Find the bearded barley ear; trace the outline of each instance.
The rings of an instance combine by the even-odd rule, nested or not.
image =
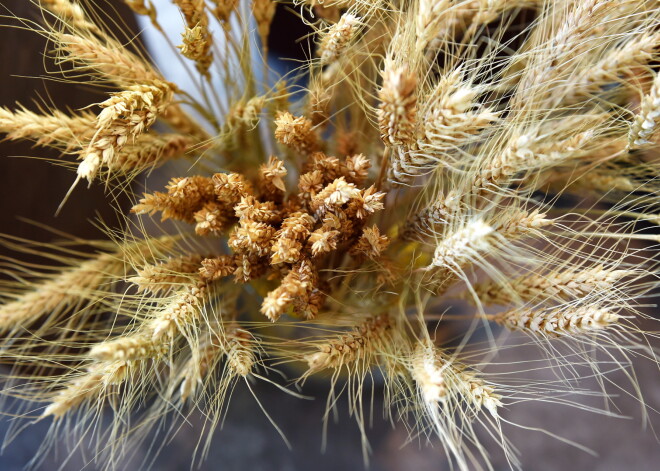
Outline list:
[[[127,378],[127,364],[122,361],[112,362],[113,363],[92,366],[89,371],[69,382],[64,389],[60,390],[43,412],[41,417],[53,416],[57,419],[74,409],[85,401],[94,398],[101,399],[104,391],[111,386],[122,383]]]
[[[533,233],[542,228],[552,225],[555,222],[551,219],[547,219],[545,214],[536,209],[532,211],[516,210],[512,211],[504,221],[499,225],[495,227],[498,233],[511,240]]]
[[[628,177],[615,174],[596,172],[589,172],[588,176],[584,178],[581,178],[573,184],[578,188],[584,188],[604,193],[615,190],[630,193],[637,189],[637,185]]]
[[[501,401],[502,396],[497,393],[495,387],[478,377],[476,372],[467,368],[462,365],[454,366],[445,377],[448,383],[460,393],[461,393],[478,413],[484,407],[493,417],[497,417],[499,408],[503,405]]]
[[[603,330],[619,322],[621,316],[613,312],[612,308],[589,305],[590,306],[575,307],[569,306],[563,309],[545,310],[513,310],[493,315],[489,317],[493,321],[504,326],[510,330],[521,331],[533,335],[538,335],[544,337],[578,337]]]
[[[447,160],[447,155],[471,142],[482,130],[498,120],[498,113],[487,107],[478,104],[477,99],[480,92],[478,88],[473,87],[461,81],[462,69],[457,69],[440,80],[424,104],[420,106],[419,114],[423,119],[416,145],[420,152],[413,150],[407,156],[406,166],[414,173],[423,174],[437,164]]]
[[[426,339],[418,343],[409,355],[406,365],[412,384],[405,381],[403,386],[413,394],[405,400],[413,401],[411,406],[417,413],[415,425],[423,429],[430,427],[443,440],[443,444],[462,469],[469,469],[467,463],[471,461],[470,452],[462,444],[462,440],[474,440],[474,431],[471,424],[482,410],[486,409],[497,421],[499,414],[499,409],[502,405],[500,396],[492,385],[477,376],[477,372],[456,361],[434,345],[430,340]],[[455,418],[458,412],[460,419]]]
[[[447,393],[447,388],[444,377],[444,372],[449,366],[449,362],[443,362],[441,358],[437,353],[434,348],[426,346],[420,343],[418,344],[412,357],[411,368],[411,374],[413,379],[417,385],[424,403],[433,407],[437,403],[445,400]]]
[[[180,394],[183,402],[194,394],[198,385],[203,382],[204,378],[213,374],[216,367],[222,357],[226,358],[228,368],[233,376],[245,377],[250,374],[257,361],[257,356],[254,346],[254,338],[248,331],[241,329],[237,323],[231,322],[221,328],[218,328],[208,334],[200,344],[196,346],[192,357],[183,368],[183,378],[180,385]]]
[[[641,108],[639,112],[635,117],[630,129],[628,137],[628,149],[639,149],[653,144],[658,127],[656,121],[660,121],[660,73],[655,78],[649,92],[642,100]]]
[[[200,320],[202,306],[208,295],[207,282],[200,281],[186,286],[175,293],[171,300],[157,309],[150,319],[140,324],[134,332],[95,345],[90,351],[89,355],[100,361],[129,361],[149,359],[158,359],[168,352],[173,338],[178,334],[185,335],[188,329]]]
[[[465,227],[451,234],[436,246],[431,266],[456,268],[462,266],[478,253],[489,249],[491,245],[489,239],[495,232],[494,228],[480,220],[474,220],[465,225]]]
[[[378,121],[382,139],[388,145],[411,145],[415,140],[415,136],[417,117],[417,97],[416,93],[417,79],[407,66],[396,67],[392,62],[386,62],[383,72],[383,84],[379,92],[380,103],[378,113]]]
[[[324,32],[321,37],[318,54],[320,57],[321,64],[328,64],[339,59],[349,45],[357,30],[360,25],[360,18],[350,13],[346,13],[340,17],[338,22],[334,24]]]
[[[614,5],[612,1],[587,0],[563,9],[558,15],[547,15],[547,21],[553,21],[552,33],[544,38],[547,42],[535,55],[528,66],[519,86],[524,90],[537,90],[542,87],[547,87],[547,91],[543,90],[533,94],[533,99],[524,104],[522,94],[517,97],[514,103],[515,107],[535,106],[541,105],[548,100],[551,88],[547,85],[570,74],[573,63],[570,59],[584,52],[593,37],[597,34],[602,21],[612,12]],[[625,8],[633,3],[626,0],[621,5]]]
[[[69,62],[75,64],[78,71],[88,71],[100,75],[106,80],[111,80],[121,86],[130,86],[146,82],[162,79],[160,75],[147,63],[137,56],[131,53],[119,44],[111,41],[103,42],[97,39],[58,32],[53,34],[53,38],[56,44],[56,53],[58,53],[57,64],[63,65]]]
[[[401,237],[405,240],[422,240],[432,234],[434,227],[448,224],[453,221],[454,215],[459,209],[461,205],[461,195],[455,191],[451,191],[445,196],[442,194],[437,195],[433,203],[408,218],[401,232]]]
[[[90,139],[95,132],[95,116],[87,111],[76,115],[69,115],[58,110],[50,110],[48,114],[35,113],[21,106],[16,112],[0,106],[0,132],[7,134],[6,138],[12,140],[27,140],[34,141],[36,145],[55,148],[59,150],[71,151],[81,143]]]
[[[58,55],[56,65],[60,66],[69,63],[74,64],[76,72],[87,72],[98,77],[104,81],[111,81],[124,88],[156,82],[174,86],[166,82],[159,72],[144,60],[129,51],[120,44],[107,37],[102,41],[95,38],[84,37],[52,31],[51,36],[56,45],[55,51]],[[179,133],[196,137],[203,141],[209,139],[208,133],[177,104],[171,103],[162,113],[162,118]]]
[[[39,317],[47,315],[54,319],[61,313],[76,306],[83,307],[92,301],[96,295],[95,290],[99,289],[102,283],[124,273],[127,269],[124,260],[127,253],[134,250],[143,255],[149,255],[148,245],[134,244],[126,244],[115,252],[99,254],[93,258],[80,262],[75,266],[63,270],[39,283],[34,284],[32,289],[16,297],[16,299],[0,306],[0,330],[10,330],[29,323]]]
[[[188,326],[193,325],[199,321],[202,307],[204,302],[208,300],[209,292],[206,281],[200,281],[179,291],[170,302],[157,312],[153,318],[148,324],[147,331],[150,335],[153,342],[162,342],[166,336],[172,337],[178,332],[184,332]]]
[[[446,26],[447,17],[443,15],[449,7],[450,2],[447,0],[441,0],[437,1],[431,0],[421,0],[418,4],[418,9],[415,20],[416,32],[416,40],[415,49],[417,54],[423,52],[427,46],[434,40],[439,37],[441,29]]]
[[[602,266],[580,270],[553,271],[545,275],[528,275],[512,280],[508,286],[503,286],[494,282],[476,285],[474,290],[481,303],[485,305],[506,305],[520,301],[527,302],[547,299],[569,301],[585,297],[594,292],[607,292],[615,288],[615,284],[621,279],[635,274],[634,270],[627,270],[607,269]]]
[[[566,103],[572,103],[603,91],[609,84],[621,82],[621,75],[630,75],[635,68],[645,66],[657,56],[657,50],[660,43],[660,33],[645,34],[637,35],[618,47],[614,47],[601,59],[592,66],[586,68],[578,74],[576,79],[571,83],[565,98]]]
[[[195,274],[199,271],[202,264],[203,257],[199,255],[189,255],[169,259],[157,265],[148,265],[137,271],[136,276],[128,279],[129,282],[137,285],[138,291],[147,291],[154,294],[169,292],[177,286],[188,281],[191,274]]]
[[[432,260],[427,270],[432,279],[433,289],[436,293],[441,294],[454,283],[465,267],[471,264],[485,252],[492,248],[496,232],[494,228],[482,221],[477,219],[469,222],[462,228],[450,234],[436,246]]]
[[[257,356],[253,345],[254,341],[254,337],[246,330],[237,326],[228,328],[227,343],[223,346],[226,352],[228,365],[234,373],[240,376],[245,377],[251,373],[253,368],[257,362]]]
[[[325,342],[319,344],[316,352],[305,355],[305,360],[308,365],[308,371],[304,374],[307,376],[326,369],[340,369],[355,363],[368,361],[378,352],[386,351],[383,345],[389,342],[389,332],[392,328],[391,319],[386,315],[379,315],[367,319],[352,331],[346,334],[334,338],[330,338]]]
[[[452,232],[436,246],[434,256],[428,269],[428,273],[435,281],[433,282],[434,290],[439,293],[443,292],[460,277],[466,267],[479,260],[487,253],[498,248],[504,239],[510,242],[525,236],[538,236],[541,228],[552,224],[553,220],[547,219],[538,209],[531,212],[518,209],[512,209],[509,214],[498,223],[489,224],[477,219],[471,221],[462,228]]]
[[[426,340],[425,342],[418,344],[412,355],[411,370],[412,375],[421,391],[427,407],[433,408],[440,402],[449,400],[452,396],[457,398],[459,403],[466,403],[478,413],[483,407],[496,417],[498,408],[502,406],[500,395],[495,392],[495,388],[480,378],[475,370],[453,360]]]
[[[330,109],[332,97],[332,89],[324,86],[324,84],[320,82],[313,82],[307,94],[307,99],[306,114],[309,118],[313,126],[328,124],[331,118],[331,111]]]
[[[159,115],[163,113],[166,107],[172,98],[172,93],[167,84],[155,82],[153,84],[131,86],[127,91],[116,93],[110,98],[100,104],[103,109],[97,118],[97,126],[96,131],[88,146],[81,155],[82,162],[78,168],[78,176],[86,179],[90,182],[98,173],[102,165],[111,168],[117,167],[118,154],[129,140],[134,139],[149,129]]]
[[[596,139],[597,132],[594,128],[575,133],[567,138],[554,140],[541,140],[536,133],[522,134],[502,151],[497,153],[480,172],[475,182],[475,189],[481,190],[492,184],[499,185],[506,184],[518,174],[547,169],[593,153],[593,149],[597,148],[603,142]],[[618,150],[613,150],[612,156],[617,154]],[[608,145],[612,143],[608,138]]]
[[[186,157],[186,152],[191,148],[194,141],[188,137],[177,134],[147,134],[139,136],[135,141],[126,143],[122,148],[113,158],[111,162],[107,162],[107,169],[110,174],[119,173],[127,176],[131,172],[137,172],[155,167],[161,165],[169,160]]]
[[[96,345],[90,350],[89,355],[97,361],[107,362],[130,361],[159,358],[168,351],[165,344],[155,341],[145,332],[139,332],[139,333],[127,336],[123,336],[116,339],[104,342]]]

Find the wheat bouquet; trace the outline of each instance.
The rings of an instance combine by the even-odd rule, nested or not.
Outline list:
[[[647,314],[658,280],[658,129],[660,125],[660,76],[657,69],[660,35],[658,2],[650,0],[302,0],[286,5],[312,28],[308,58],[280,76],[269,66],[267,44],[277,4],[270,0],[173,0],[181,12],[179,58],[192,90],[172,82],[125,38],[112,37],[102,26],[104,19],[67,0],[35,1],[40,21],[23,20],[25,26],[46,37],[63,79],[98,85],[99,101],[82,110],[0,108],[0,129],[7,137],[58,149],[72,168],[70,198],[83,198],[86,184],[104,184],[110,199],[127,193],[134,202],[121,227],[108,227],[105,242],[62,238],[45,247],[2,238],[13,249],[46,257],[59,266],[39,267],[11,259],[15,277],[2,285],[0,359],[12,369],[3,378],[4,405],[18,400],[25,418],[51,421],[53,438],[61,432],[97,442],[96,466],[114,468],[166,418],[200,410],[208,423],[199,434],[202,457],[238,383],[270,382],[287,394],[304,395],[305,383],[318,378],[328,383],[328,412],[346,394],[368,458],[369,389],[383,392],[386,417],[409,430],[411,439],[440,444],[457,470],[488,469],[491,453],[503,453],[513,469],[519,467],[517,450],[502,430],[509,410],[522,401],[555,402],[578,407],[580,395],[600,395],[606,413],[615,391],[632,393],[644,404],[631,363],[635,357],[655,362],[656,339]],[[158,1],[125,1],[160,32]],[[535,354],[510,362],[500,360],[501,353],[531,348]],[[160,165],[173,176],[164,188],[149,178]],[[555,379],[539,380],[528,373],[550,366]],[[109,426],[96,427],[106,407],[114,418]],[[608,380],[616,370],[625,371],[625,385]],[[583,389],[582,380],[595,380],[596,390]]]

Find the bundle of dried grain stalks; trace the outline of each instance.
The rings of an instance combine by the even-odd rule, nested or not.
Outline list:
[[[205,441],[223,417],[227,397],[238,382],[270,381],[293,395],[313,376],[330,376],[330,387],[347,393],[368,450],[361,396],[375,371],[382,378],[387,416],[408,425],[412,437],[437,438],[458,470],[487,469],[494,447],[500,447],[513,468],[519,467],[516,451],[501,430],[510,404],[526,401],[571,403],[565,392],[578,391],[580,378],[601,385],[605,411],[613,388],[633,391],[644,403],[630,362],[638,356],[655,362],[656,337],[641,326],[658,282],[658,145],[660,123],[659,8],[654,0],[296,0],[294,7],[312,12],[316,54],[293,72],[277,78],[263,57],[276,7],[272,0],[173,0],[181,12],[181,67],[190,72],[195,90],[180,89],[122,39],[109,36],[79,4],[68,0],[35,0],[40,21],[23,23],[50,40],[56,61],[67,80],[91,80],[108,94],[84,111],[0,109],[0,129],[8,139],[27,139],[59,150],[76,168],[71,198],[84,197],[83,183],[102,181],[110,194],[130,192],[137,175],[167,162],[183,170],[161,191],[148,187],[136,200],[122,230],[108,230],[113,242],[89,242],[99,252],[84,259],[73,240],[42,247],[3,236],[3,245],[70,265],[44,269],[10,259],[16,277],[3,285],[4,306],[0,307],[1,359],[13,369],[3,379],[5,404],[20,399],[25,417],[49,417],[53,430],[89,436],[98,441],[97,466],[115,466],[169,414],[199,409],[209,421]],[[488,372],[502,349],[535,349],[537,357],[497,366],[502,375]],[[146,15],[160,32],[158,9],[152,1],[125,1],[137,14]],[[527,380],[524,373],[553,364],[554,381]],[[100,410],[110,404],[114,419],[108,428],[96,429]],[[611,384],[604,378],[617,370],[625,370],[631,384]],[[152,217],[176,221],[166,236]],[[476,438],[483,427],[493,443]]]

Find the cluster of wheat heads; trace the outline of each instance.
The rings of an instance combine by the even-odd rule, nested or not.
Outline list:
[[[77,239],[65,239],[46,246],[2,236],[5,247],[53,261],[49,267],[3,259],[13,277],[2,285],[0,357],[12,370],[3,379],[3,403],[27,418],[52,421],[51,446],[60,432],[97,443],[95,459],[98,466],[113,467],[157,427],[166,435],[165,418],[200,410],[208,422],[201,433],[201,454],[226,411],[227,400],[238,382],[267,381],[296,396],[314,376],[329,382],[328,410],[335,408],[337,394],[347,394],[368,455],[366,388],[376,383],[385,397],[385,416],[409,428],[411,441],[438,441],[458,470],[489,469],[489,456],[499,447],[513,468],[519,467],[517,452],[504,433],[508,409],[523,401],[554,402],[580,408],[579,396],[602,396],[602,413],[608,413],[612,397],[623,392],[642,398],[631,362],[637,357],[655,361],[656,340],[645,314],[656,288],[659,213],[657,144],[660,126],[659,9],[655,0],[301,0],[288,6],[313,28],[308,59],[283,77],[268,67],[266,47],[276,6],[272,0],[174,0],[181,13],[180,66],[191,75],[189,91],[172,82],[125,40],[111,36],[78,4],[68,0],[35,0],[39,21],[24,20],[24,25],[49,39],[49,50],[65,80],[89,82],[100,89],[100,101],[80,111],[0,109],[0,129],[8,139],[27,139],[59,150],[76,171],[70,198],[84,198],[83,183],[103,183],[110,194],[139,192],[122,229],[108,229],[109,241],[86,241],[94,255],[84,254]],[[136,178],[167,162],[181,171],[162,189]],[[125,1],[162,33],[156,1]],[[516,362],[499,361],[500,352],[519,349],[526,353]],[[625,385],[612,382],[612,373],[624,371]],[[551,378],[526,374],[550,367]],[[108,408],[114,420],[97,427]]]

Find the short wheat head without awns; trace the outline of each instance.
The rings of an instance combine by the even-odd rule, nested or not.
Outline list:
[[[178,428],[161,425],[199,410],[207,422],[199,434],[201,459],[221,425],[231,394],[252,394],[266,415],[273,404],[260,402],[253,384],[266,381],[288,395],[303,396],[310,381],[327,383],[329,413],[342,393],[360,429],[367,460],[371,393],[383,394],[385,416],[410,433],[410,441],[442,447],[455,470],[491,469],[491,456],[501,453],[513,469],[520,468],[519,451],[506,437],[507,415],[523,402],[580,407],[580,398],[597,396],[605,414],[619,395],[634,395],[645,406],[632,364],[640,360],[657,362],[653,296],[657,294],[660,211],[660,7],[652,0],[298,0],[173,0],[180,14],[179,44],[167,40],[158,1],[124,1],[174,49],[188,83],[174,84],[133,40],[108,34],[103,13],[68,0],[34,0],[34,15],[20,23],[48,40],[48,50],[63,80],[91,85],[100,98],[83,109],[0,108],[0,130],[9,141],[21,139],[61,151],[60,165],[71,165],[71,190],[62,201],[85,197],[86,185],[103,185],[110,205],[120,195],[133,201],[118,227],[106,227],[107,239],[85,241],[56,232],[52,244],[36,244],[3,234],[2,245],[20,255],[2,260],[12,273],[0,285],[1,408],[17,416],[17,430],[30,421],[50,422],[52,435],[33,462],[38,464],[63,432],[73,444],[94,443],[93,466],[115,468],[158,428],[160,444]],[[288,63],[290,71],[280,74],[267,47],[276,10],[291,10],[313,32],[305,37],[307,60]],[[43,257],[44,263],[20,262],[22,255]]]

